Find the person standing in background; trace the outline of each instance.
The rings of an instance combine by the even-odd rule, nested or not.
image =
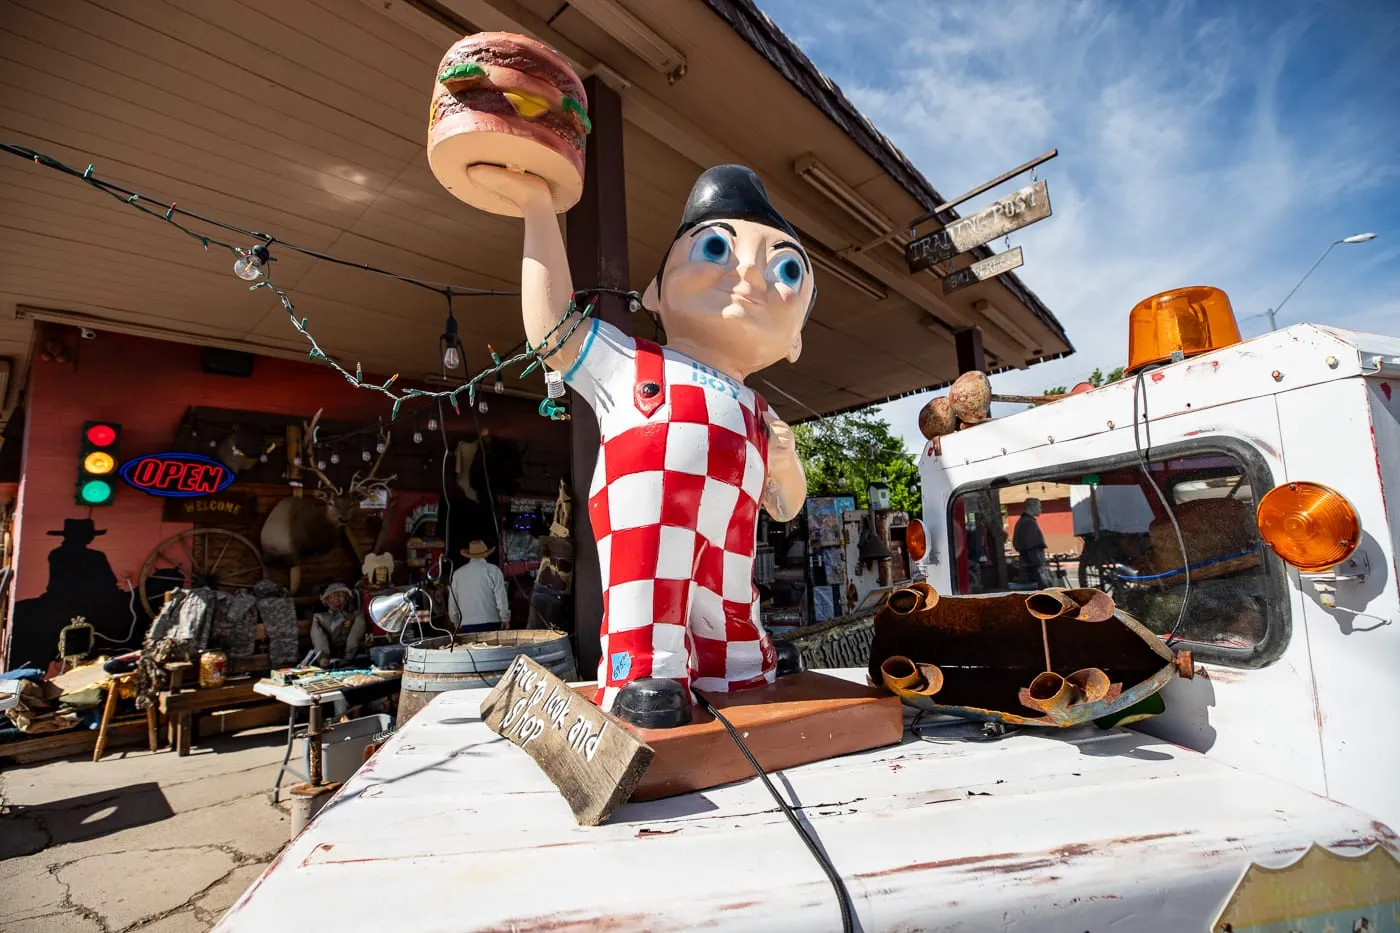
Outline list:
[[[494,551],[481,540],[473,540],[469,546],[460,552],[467,562],[453,573],[450,590],[449,617],[455,628],[461,631],[479,631],[507,628],[510,620],[509,600],[503,574],[499,567],[485,559]]]
[[[1038,521],[1042,508],[1039,498],[1027,498],[1013,532],[1012,544],[1019,557],[1020,575],[1023,582],[1036,584],[1043,588],[1055,586],[1051,578],[1046,557],[1047,545]]]

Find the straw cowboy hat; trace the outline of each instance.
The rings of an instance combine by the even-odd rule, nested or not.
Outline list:
[[[489,556],[494,552],[494,548],[488,548],[482,540],[473,540],[468,547],[460,551],[461,554],[469,559],[483,559]]]

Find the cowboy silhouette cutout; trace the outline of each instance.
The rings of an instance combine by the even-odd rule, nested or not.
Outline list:
[[[89,547],[97,537],[106,534],[106,529],[97,529],[92,518],[64,519],[63,529],[46,532],[51,536],[61,537],[62,541],[48,554],[49,576],[46,591],[38,597],[16,602],[8,667],[29,666],[43,668],[57,657],[59,632],[77,616],[83,616],[97,631],[111,638],[122,638],[131,627],[129,596],[121,590],[105,553]],[[119,646],[109,643],[103,645],[108,651]],[[132,639],[138,638],[141,632],[133,632]]]

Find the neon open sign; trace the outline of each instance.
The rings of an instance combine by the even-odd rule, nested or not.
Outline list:
[[[234,473],[222,463],[198,454],[175,452],[141,456],[125,462],[120,469],[120,475],[130,485],[151,495],[172,498],[189,498],[213,495],[229,487],[234,481]]]

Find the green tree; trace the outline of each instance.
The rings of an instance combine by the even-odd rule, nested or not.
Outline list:
[[[1124,374],[1124,367],[1120,366],[1110,371],[1106,377],[1100,368],[1095,368],[1085,381],[1096,387],[1116,382],[1122,379]],[[1047,396],[1064,395],[1069,391],[1065,385],[1046,389],[1042,394]]]
[[[832,417],[795,426],[793,430],[798,454],[806,473],[809,497],[853,495],[859,509],[868,507],[867,487],[873,482],[882,480],[890,487],[892,508],[917,516],[922,514],[921,488],[915,459],[905,451],[903,440],[892,432],[889,424],[871,409]]]

